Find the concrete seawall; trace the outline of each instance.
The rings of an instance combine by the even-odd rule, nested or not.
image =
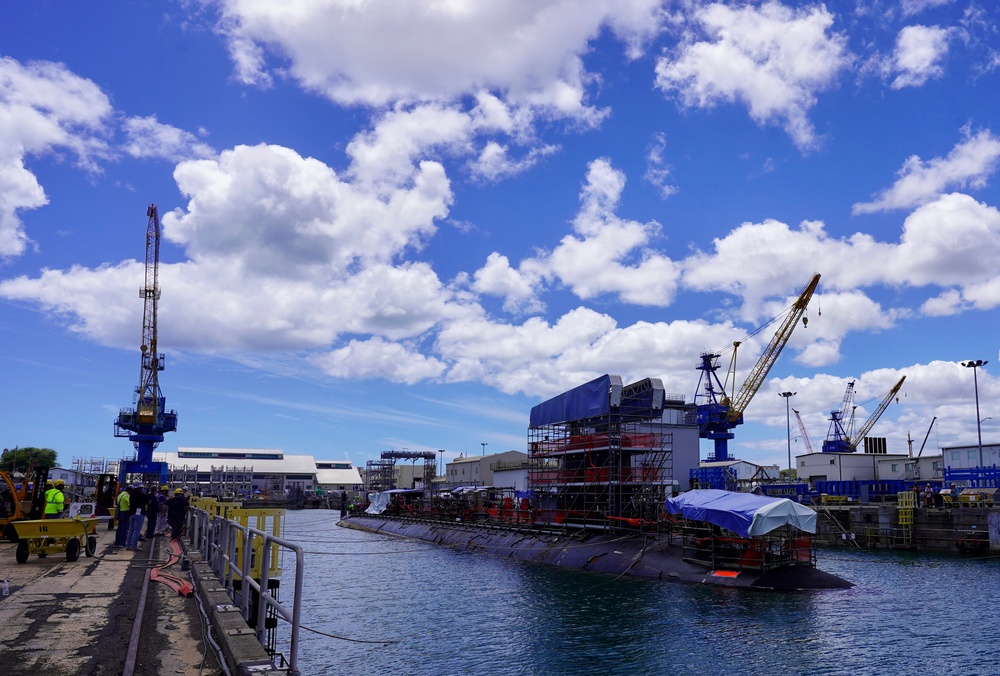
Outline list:
[[[994,553],[1000,549],[1000,508],[920,508],[909,510],[911,514],[891,503],[880,504],[827,506],[819,507],[817,542],[824,546],[855,546],[849,543],[852,538],[863,548],[909,549],[920,551],[957,554],[990,551],[990,529],[993,528]]]

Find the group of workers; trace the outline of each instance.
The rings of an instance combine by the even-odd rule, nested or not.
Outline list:
[[[141,484],[124,488],[116,498],[116,518],[118,523],[114,545],[132,550],[138,549],[138,542],[164,534],[169,525],[171,540],[178,540],[183,532],[189,504],[184,488],[176,488],[172,497],[168,497],[169,487],[163,484],[156,493],[151,486],[149,491]],[[143,537],[143,527],[146,523],[145,537]]]
[[[189,504],[186,488],[175,488],[172,497],[168,497],[169,487],[163,484],[156,493],[151,486],[149,491],[140,483],[120,491],[116,499],[116,512],[117,528],[114,546],[137,550],[140,541],[164,534],[169,526],[172,540],[178,540],[181,536],[185,525]],[[44,518],[60,518],[68,511],[69,505],[64,493],[65,481],[60,479],[46,481]],[[142,534],[144,522],[146,526],[145,539]]]

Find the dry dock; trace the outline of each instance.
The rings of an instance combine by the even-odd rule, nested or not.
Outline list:
[[[952,508],[905,508],[893,503],[847,504],[822,504],[814,505],[818,515],[817,542],[822,546],[843,546],[880,549],[905,549],[930,552],[960,554],[983,554],[1000,552],[1000,506],[987,506]]]
[[[113,548],[114,533],[98,527],[98,545],[94,557],[68,562],[64,556],[51,554],[42,559],[32,555],[24,565],[15,563],[15,543],[0,540],[0,579],[7,579],[10,593],[0,597],[0,658],[5,676],[46,674],[51,676],[135,673],[140,675],[167,674],[220,674],[214,651],[206,648],[203,626],[195,597],[183,597],[165,584],[148,581],[141,618],[137,614],[150,567],[167,559],[166,539],[160,536],[141,543],[139,551]],[[187,576],[178,565],[169,571],[179,576]]]

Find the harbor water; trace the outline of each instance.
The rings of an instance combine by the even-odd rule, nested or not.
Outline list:
[[[922,554],[831,549],[819,551],[819,567],[856,583],[850,590],[803,593],[771,593],[635,580],[529,564],[336,527],[338,512],[305,510],[287,513],[285,537],[306,549],[300,666],[303,674],[886,674],[898,673],[1000,674],[1000,643],[995,639],[1000,595],[1000,558],[966,559]],[[291,561],[286,558],[283,585],[291,586]]]

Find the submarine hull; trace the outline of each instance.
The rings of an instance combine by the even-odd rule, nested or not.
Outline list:
[[[343,518],[338,525],[356,530],[416,539],[455,549],[487,553],[495,556],[586,571],[661,581],[769,590],[795,591],[850,588],[852,583],[809,565],[792,565],[766,570],[716,570],[685,559],[680,543],[663,534],[636,534],[624,538],[619,534],[611,536],[600,533],[541,531],[456,522],[452,523],[414,519],[403,519],[363,514]]]

